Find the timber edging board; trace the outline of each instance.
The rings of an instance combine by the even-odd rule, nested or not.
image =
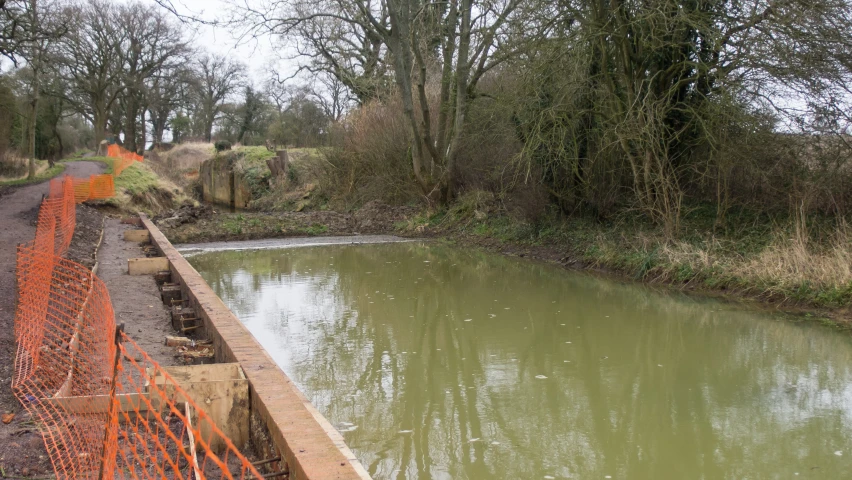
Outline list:
[[[173,282],[180,284],[185,298],[194,306],[196,314],[203,320],[208,339],[214,342],[217,362],[235,362],[240,364],[249,382],[251,408],[264,420],[276,447],[286,459],[291,479],[320,480],[361,480],[370,478],[368,473],[345,444],[342,437],[327,420],[320,415],[260,344],[189,263],[173,246],[157,227],[143,214],[139,214],[143,225],[149,231],[152,244],[168,260]]]

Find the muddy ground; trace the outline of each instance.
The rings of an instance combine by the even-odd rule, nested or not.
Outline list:
[[[76,224],[74,234],[70,245],[65,257],[83,265],[90,270],[94,267],[96,261],[95,248],[101,241],[101,233],[103,228],[104,216],[96,209],[87,205],[78,205],[76,211]]]
[[[119,218],[109,216],[105,222],[103,242],[98,252],[98,276],[107,286],[113,306],[117,324],[124,323],[126,333],[155,361],[164,367],[178,364],[174,356],[175,350],[164,345],[165,335],[176,335],[171,325],[169,310],[164,305],[160,297],[159,290],[152,275],[131,276],[127,274],[128,259],[146,257],[140,244],[123,240],[124,231],[137,227],[121,223]]]
[[[52,473],[53,469],[45,451],[43,441],[32,420],[22,408],[11,390],[15,350],[14,329],[16,245],[32,240],[35,233],[35,221],[42,196],[48,194],[48,183],[3,189],[0,199],[0,278],[0,412],[7,421],[0,422],[0,472],[4,476],[32,477]],[[97,238],[90,234],[92,229],[99,229],[100,215],[81,207],[82,213],[77,221],[81,235],[73,237],[71,251],[78,258],[91,257]],[[66,166],[65,175],[84,177],[103,172],[104,165],[94,162],[76,162]]]
[[[329,211],[289,212],[247,212],[229,213],[208,206],[194,207],[184,206],[177,210],[160,215],[153,219],[173,244],[295,237],[304,236],[393,234],[398,226],[418,213],[419,209],[407,206],[393,207],[376,202],[370,202],[354,213],[344,213]]]

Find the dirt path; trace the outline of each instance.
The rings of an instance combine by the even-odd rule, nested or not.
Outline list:
[[[105,222],[103,242],[98,252],[98,276],[107,286],[112,302],[117,323],[125,323],[125,332],[160,365],[168,366],[177,364],[174,354],[174,348],[164,346],[165,335],[176,335],[171,325],[169,311],[161,301],[158,288],[152,275],[132,276],[127,274],[127,259],[145,256],[139,244],[123,240],[124,231],[134,227],[120,223],[117,218],[107,218]]]
[[[0,423],[0,463],[6,475],[14,474],[28,476],[51,472],[52,468],[44,450],[42,439],[14,396],[11,389],[15,350],[13,327],[15,302],[15,280],[16,246],[32,239],[35,233],[35,221],[42,196],[48,193],[48,182],[6,190],[0,198],[0,414],[15,413],[14,419],[8,424]],[[106,166],[97,162],[71,162],[66,165],[64,175],[83,178],[102,172]]]

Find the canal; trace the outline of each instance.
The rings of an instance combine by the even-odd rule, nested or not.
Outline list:
[[[191,263],[325,417],[336,427],[375,479],[575,478],[580,479],[713,479],[848,478],[852,469],[852,343],[849,336],[823,327],[712,300],[663,293],[529,261],[431,243],[411,242],[368,245],[337,245],[186,253]]]

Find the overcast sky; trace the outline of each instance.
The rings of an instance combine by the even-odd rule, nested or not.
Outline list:
[[[206,49],[212,52],[231,55],[246,65],[250,76],[258,85],[265,79],[268,68],[273,67],[285,74],[293,66],[291,61],[281,60],[276,53],[278,49],[274,46],[272,38],[264,38],[246,43],[240,43],[226,28],[201,25],[186,24],[187,34],[192,36],[195,46]],[[227,2],[222,0],[171,0],[179,14],[197,17],[210,21],[222,16],[227,10]],[[154,4],[154,0],[145,0]]]

